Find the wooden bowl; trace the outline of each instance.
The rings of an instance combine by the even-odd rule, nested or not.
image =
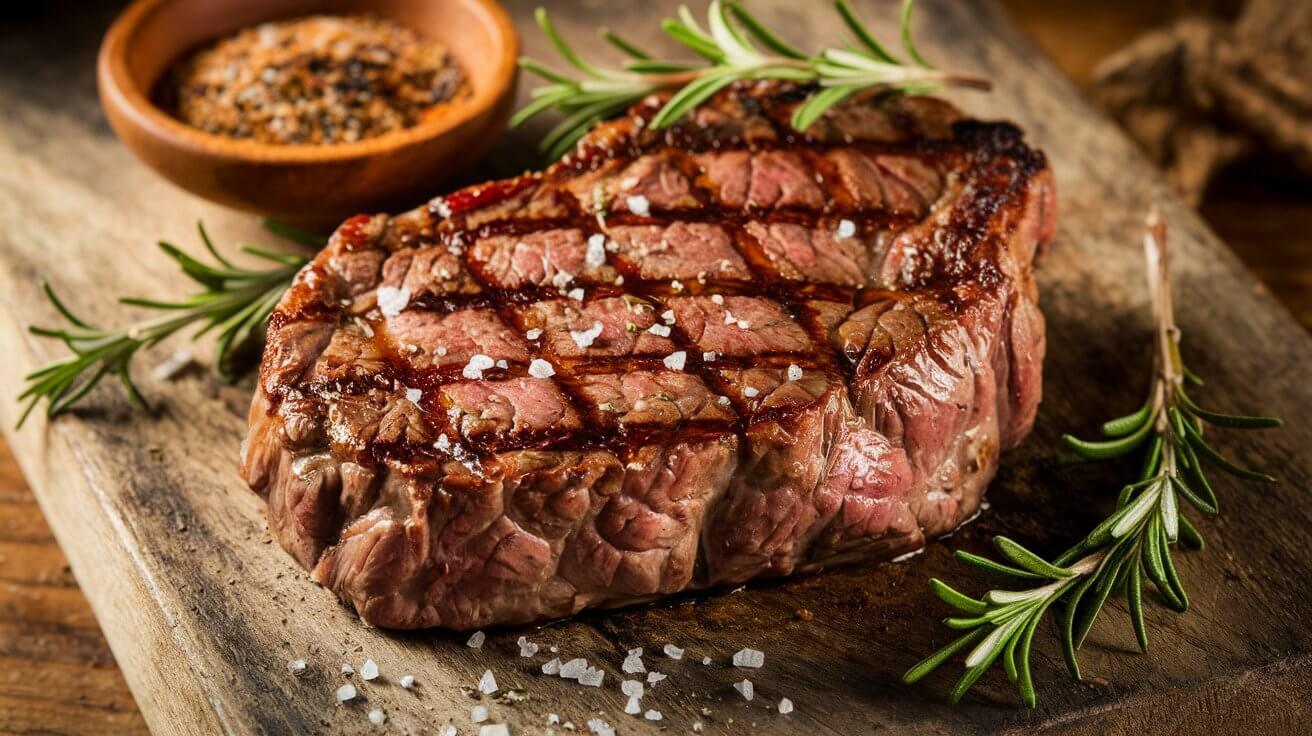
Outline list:
[[[101,104],[116,135],[140,159],[181,188],[219,203],[300,224],[335,224],[351,214],[402,209],[438,193],[437,185],[483,156],[501,135],[513,105],[519,40],[508,14],[492,0],[137,0],[117,18],[102,42],[97,63]],[[179,121],[152,101],[152,89],[175,61],[200,45],[247,26],[269,20],[317,13],[370,13],[395,20],[447,46],[461,66],[471,93],[437,108],[431,116],[414,127],[358,142],[326,145],[272,145],[209,134]]]

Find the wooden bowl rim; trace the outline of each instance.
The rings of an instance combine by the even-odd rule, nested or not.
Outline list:
[[[270,144],[207,133],[173,117],[150,100],[148,92],[140,89],[129,74],[127,62],[132,40],[141,26],[156,12],[167,4],[188,0],[137,0],[118,16],[105,35],[98,54],[98,76],[103,98],[136,127],[148,135],[199,155],[217,156],[263,163],[329,163],[353,161],[396,151],[439,138],[492,111],[514,86],[519,53],[519,37],[507,11],[495,0],[453,0],[472,8],[500,39],[505,50],[498,59],[479,63],[496,63],[490,83],[472,91],[471,96],[451,104],[444,114],[427,119],[412,127],[356,142],[329,144]]]

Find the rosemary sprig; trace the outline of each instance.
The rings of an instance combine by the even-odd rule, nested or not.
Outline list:
[[[705,29],[686,6],[680,6],[677,19],[665,19],[661,27],[669,37],[702,59],[698,63],[660,59],[606,28],[599,32],[602,38],[628,57],[620,69],[604,69],[584,59],[560,36],[542,7],[535,16],[544,34],[578,76],[572,77],[527,57],[520,60],[521,67],[546,79],[548,83],[533,90],[533,99],[510,120],[513,128],[551,108],[566,115],[541,141],[540,149],[551,161],[562,156],[597,122],[615,116],[648,95],[661,90],[676,90],[651,122],[656,129],[667,127],[735,81],[769,79],[794,81],[815,87],[805,103],[797,108],[791,125],[804,131],[833,106],[862,90],[877,88],[906,93],[925,93],[949,86],[989,89],[988,80],[933,69],[915,48],[909,31],[914,0],[904,0],[900,17],[905,62],[887,50],[862,23],[845,0],[835,0],[837,11],[854,37],[845,48],[825,48],[808,55],[780,38],[735,0],[711,0]]]
[[[938,579],[929,581],[935,594],[963,614],[945,619],[945,625],[968,632],[911,668],[902,678],[909,684],[919,680],[959,652],[970,648],[965,660],[966,670],[950,694],[955,704],[998,658],[1027,706],[1033,707],[1037,700],[1029,662],[1032,641],[1040,621],[1055,604],[1060,609],[1060,634],[1065,660],[1074,678],[1081,678],[1077,654],[1110,594],[1124,592],[1138,645],[1146,654],[1149,644],[1144,618],[1144,578],[1155,586],[1170,609],[1184,613],[1190,602],[1171,556],[1175,545],[1201,550],[1204,540],[1185,513],[1189,506],[1206,515],[1218,514],[1218,501],[1203,464],[1210,464],[1244,479],[1274,482],[1273,476],[1240,467],[1211,448],[1204,438],[1206,426],[1252,429],[1281,426],[1276,418],[1229,415],[1202,409],[1189,394],[1185,384],[1203,384],[1183,364],[1179,348],[1180,332],[1175,323],[1167,262],[1165,225],[1155,213],[1149,215],[1144,243],[1155,327],[1153,376],[1147,399],[1137,411],[1102,424],[1103,440],[1085,441],[1066,434],[1065,444],[1086,459],[1101,460],[1141,451],[1144,459],[1137,479],[1122,488],[1113,512],[1077,544],[1050,562],[1006,537],[995,537],[994,547],[1006,562],[999,562],[958,550],[957,558],[986,571],[1036,583],[1034,588],[1019,590],[990,590],[981,598],[971,598]]]
[[[160,250],[177,263],[185,275],[202,286],[203,290],[177,302],[128,297],[119,301],[124,304],[159,310],[163,313],[121,329],[101,329],[76,316],[57,296],[48,283],[42,282],[42,289],[56,310],[72,325],[64,328],[28,327],[32,334],[62,341],[74,354],[47,364],[25,375],[26,387],[17,400],[28,402],[17,423],[21,427],[40,400],[47,401],[46,416],[53,417],[69,409],[107,376],[118,377],[134,406],[145,407],[145,401],[130,375],[131,362],[136,353],[191,325],[199,326],[192,339],[217,331],[215,366],[220,375],[231,381],[241,373],[238,358],[261,343],[270,312],[307,259],[301,255],[273,252],[253,246],[242,246],[241,251],[275,265],[267,270],[239,268],[217,251],[202,225],[198,224],[200,239],[217,265],[202,263],[169,243],[159,242]],[[273,233],[308,246],[322,247],[325,239],[280,223],[267,221],[264,226]]]

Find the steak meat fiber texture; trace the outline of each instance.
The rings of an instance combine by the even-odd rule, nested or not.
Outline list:
[[[544,171],[463,189],[399,216],[359,216],[345,222],[282,299],[271,320],[241,473],[267,501],[269,528],[285,549],[373,626],[464,629],[558,618],[591,607],[640,603],[683,591],[806,572],[850,560],[892,560],[957,527],[977,511],[1000,454],[1028,433],[1040,399],[1044,333],[1032,265],[1055,229],[1054,189],[1045,157],[1025,145],[1014,125],[967,120],[948,103],[929,97],[867,95],[835,108],[802,136],[787,125],[805,90],[775,82],[732,86],[667,131],[647,126],[662,101],[654,98],[595,128],[569,156]]]

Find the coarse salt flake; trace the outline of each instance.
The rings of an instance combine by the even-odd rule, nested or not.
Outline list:
[[[476,705],[471,708],[471,720],[475,723],[481,723],[489,719],[488,709],[483,705]]]
[[[400,314],[408,304],[411,296],[410,290],[406,287],[379,286],[376,292],[377,307],[385,317],[394,317]]]
[[[622,681],[621,688],[621,692],[626,695],[632,697],[642,697],[645,691],[643,683],[639,680],[629,680],[627,679]]]
[[[525,637],[521,636],[517,642],[520,648],[520,656],[525,658],[534,657],[539,650],[539,646],[535,643],[530,641]]]
[[[368,718],[371,723],[375,725],[383,725],[386,720],[386,715],[381,708],[372,708],[368,714]]]
[[[604,671],[598,668],[593,667],[589,667],[585,672],[578,677],[579,684],[591,687],[600,687],[604,679]]]
[[[837,230],[837,238],[850,238],[856,234],[856,227],[855,223],[847,219],[842,219],[839,223]]]
[[[672,309],[668,309],[661,314],[662,319],[668,324],[674,324],[676,320],[676,315]]]
[[[603,720],[595,718],[589,720],[586,725],[592,732],[598,736],[615,736],[615,729]],[[567,726],[568,731],[573,729]]]
[[[801,367],[795,364],[790,364],[787,369],[787,379],[790,381],[796,381],[801,379],[803,375],[803,371]]]
[[[481,648],[486,638],[485,632],[477,631],[471,635],[467,641],[467,646],[470,648]]]
[[[422,390],[414,388],[407,388],[405,392],[406,399],[412,403],[418,403],[422,398]]]
[[[626,197],[625,202],[628,209],[633,214],[644,217],[650,215],[650,204],[648,199],[642,195],[633,195]]]
[[[645,666],[641,658],[641,654],[636,654],[630,653],[622,663],[622,670],[624,673],[631,674],[647,672]]]
[[[793,712],[794,708],[791,699],[784,697],[786,698],[782,698],[778,706],[778,712],[785,715]]]
[[[719,294],[715,294],[711,296],[711,301],[716,304],[720,305],[724,304],[724,297]]]
[[[296,659],[290,661],[288,664],[288,669],[291,674],[298,675],[304,672],[307,668],[307,664],[304,659]]]
[[[555,288],[559,290],[565,289],[573,280],[574,276],[569,272],[561,270],[556,272],[552,278],[552,283]]]
[[[340,669],[341,674],[348,676],[353,675],[355,671],[353,667],[348,663],[344,663]]]
[[[558,714],[552,713],[547,713],[547,723],[550,725],[556,725],[560,723],[560,719]]]
[[[724,323],[725,325],[734,324],[738,319],[733,315],[731,311],[725,309]]]
[[[750,680],[744,679],[743,681],[734,683],[733,687],[748,701],[754,700],[754,688],[753,684]]]
[[[434,444],[435,449],[442,452],[448,452],[451,448],[451,443],[449,437],[444,434],[438,436],[438,437]]]
[[[648,709],[644,714],[644,718],[651,721],[658,721],[662,720],[663,716],[658,710]]]
[[[543,330],[540,328],[532,328],[525,333],[526,339],[531,340],[536,340],[543,335]]]
[[[687,355],[686,351],[677,351],[663,359],[664,366],[672,370],[683,370],[685,366]]]
[[[354,699],[357,695],[357,690],[353,684],[348,683],[339,687],[336,691],[336,698],[339,703],[344,703]]]
[[[533,362],[529,362],[529,375],[534,378],[550,378],[556,374],[556,368],[549,362],[545,361],[541,358],[533,358]]]
[[[721,395],[717,399],[717,403],[723,406],[728,406],[732,403],[728,396]],[[703,658],[708,660],[710,658]]]
[[[545,674],[554,676],[559,674],[561,666],[561,661],[557,658],[553,658],[553,659],[543,664],[541,668],[542,673]]]
[[[580,331],[576,330],[571,330],[570,335],[576,344],[580,349],[585,349],[591,346],[596,339],[602,333],[602,322],[596,321],[590,329]]]
[[[755,397],[760,394],[759,390],[751,386],[747,386],[743,391],[744,396],[751,398]]]
[[[504,724],[487,724],[480,726],[479,736],[510,736],[510,732],[508,726]]]
[[[570,290],[567,294],[567,297],[575,301],[581,301],[585,298],[585,293],[584,289],[580,287],[577,287]]]
[[[400,686],[405,689],[412,689],[415,685],[416,681],[414,675],[402,675],[399,681]]]
[[[363,679],[367,681],[371,681],[378,678],[379,674],[379,668],[375,661],[368,657],[360,668],[360,674]]]
[[[587,243],[587,249],[585,255],[585,265],[590,268],[597,268],[603,265],[606,260],[606,249],[605,245],[606,237],[600,233],[589,236]]]
[[[626,714],[635,715],[641,712],[640,698],[637,696],[630,696],[628,700],[624,711]]]
[[[439,733],[439,736],[458,736],[458,732],[456,728],[452,725],[447,724]]]
[[[672,644],[668,643],[664,645],[663,650],[664,654],[671,659],[678,660],[682,659],[685,650]]]
[[[703,361],[707,362],[711,362],[717,360],[718,354],[714,351],[708,351],[703,353]]]
[[[661,337],[669,337],[671,333],[671,330],[669,326],[661,324],[652,324],[647,330],[652,334]]]
[[[490,694],[495,693],[499,689],[495,678],[493,674],[490,670],[486,670],[479,682],[479,691],[485,694]]]
[[[657,671],[653,671],[648,674],[647,680],[649,684],[654,684],[663,680],[667,679],[668,676],[663,673]]]
[[[744,648],[733,655],[733,664],[738,667],[759,668],[763,666],[764,662],[764,653],[758,650],[748,648]]]
[[[575,658],[563,664],[559,671],[560,677],[566,679],[577,679],[588,671],[588,666],[586,660],[581,658]]]
[[[467,364],[462,371],[463,377],[472,380],[477,380],[483,378],[483,371],[491,368],[495,366],[495,361],[489,356],[482,354],[476,354],[469,359]]]
[[[702,663],[704,666],[709,665],[712,663],[711,657],[707,656],[703,656]]]
[[[746,330],[750,328],[750,322],[739,318],[736,322],[736,326],[740,329]]]

